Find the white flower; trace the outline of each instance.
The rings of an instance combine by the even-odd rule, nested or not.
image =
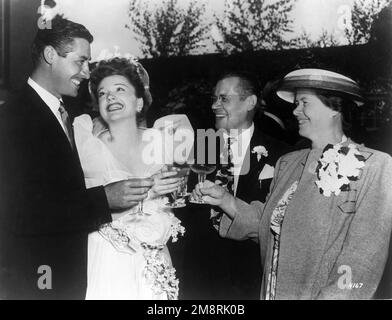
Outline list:
[[[178,236],[180,233],[182,237],[185,233],[185,228],[181,225],[181,221],[173,215],[173,222],[170,229],[170,234],[172,238],[172,241],[173,243],[178,241]]]
[[[162,248],[157,248],[145,246],[145,251],[144,256],[147,262],[144,272],[144,276],[150,282],[155,293],[158,294],[166,293],[168,300],[174,300],[178,299],[178,290],[179,282],[175,274],[176,270],[168,264],[162,252]]]
[[[161,222],[160,214],[154,214],[146,216],[140,216],[134,213],[129,215],[125,215],[116,221],[122,224],[122,228],[127,234],[130,240],[140,243],[146,243],[152,245],[162,244],[164,240],[162,236],[164,233],[167,226]],[[146,201],[144,208],[145,212],[150,212],[150,201]]]
[[[318,163],[318,167],[316,171],[318,179],[315,183],[318,187],[321,193],[325,196],[330,197],[332,194],[339,195],[341,191],[346,191],[349,187],[351,181],[357,181],[360,173],[360,169],[365,165],[365,160],[357,148],[354,144],[350,144],[346,147],[345,147],[338,144],[334,146],[328,146],[326,150],[323,153]]]
[[[256,146],[251,150],[252,154],[256,153],[257,155],[257,159],[259,162],[262,156],[267,157],[268,157],[268,153],[267,149],[263,146],[259,145],[260,146]]]

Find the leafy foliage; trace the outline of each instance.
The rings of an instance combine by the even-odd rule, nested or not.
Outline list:
[[[327,47],[338,46],[339,44],[339,40],[335,37],[334,33],[328,33],[327,29],[322,29],[322,31],[318,38],[316,40],[312,40],[309,33],[307,33],[304,29],[298,38],[292,39],[291,43],[292,47],[299,48],[308,48],[323,47],[321,48]]]
[[[217,46],[218,50],[227,54],[246,51],[254,51],[264,49],[276,50],[277,49],[282,49],[288,46],[289,42],[283,38],[285,34],[292,32],[292,21],[288,16],[293,7],[296,0],[278,0],[274,1],[258,0],[225,0],[224,18],[220,18],[215,15],[215,22],[217,27],[221,33],[223,40],[214,40],[214,44]]]
[[[353,7],[352,11],[351,20],[351,27],[345,29],[345,34],[348,41],[350,45],[361,44],[369,42],[371,29],[373,22],[377,17],[380,11],[389,4],[391,3],[391,0],[356,0]]]
[[[202,78],[203,79],[187,79],[176,86],[169,91],[165,98],[161,100],[166,102],[163,108],[163,114],[173,114],[177,113],[186,114],[195,128],[208,128],[213,127],[214,117],[211,108],[211,104],[210,97],[213,86],[214,85],[207,80]]]
[[[125,26],[136,34],[135,39],[141,43],[141,51],[145,57],[158,57],[181,56],[193,53],[196,50],[203,50],[206,44],[202,44],[209,26],[203,19],[206,9],[205,4],[198,4],[196,0],[192,0],[188,7],[184,9],[178,6],[178,0],[166,0],[162,2],[161,6],[153,5],[147,1],[139,0],[130,0],[128,12],[130,23]]]
[[[392,2],[390,2],[388,6],[381,10],[377,17],[374,21],[371,30],[370,41],[377,42],[381,45],[385,47],[390,49],[392,46]]]

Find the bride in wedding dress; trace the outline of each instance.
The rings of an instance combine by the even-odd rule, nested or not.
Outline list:
[[[132,60],[118,57],[100,62],[91,74],[90,85],[91,93],[98,103],[101,117],[107,126],[106,130],[96,133],[91,116],[85,115],[75,118],[74,123],[75,140],[85,177],[86,187],[92,187],[122,180],[151,177],[154,181],[154,186],[149,190],[147,199],[130,209],[125,211],[112,213],[113,221],[109,224],[102,225],[99,231],[90,233],[88,243],[88,283],[86,299],[148,299],[161,300],[178,298],[178,283],[166,244],[169,239],[176,241],[179,234],[183,234],[184,230],[179,221],[165,205],[167,198],[163,196],[177,189],[181,179],[174,177],[177,173],[165,170],[163,163],[153,163],[146,161],[145,151],[151,141],[144,139],[149,129],[139,128],[138,123],[144,109],[151,101],[148,86],[148,76],[141,64]],[[158,144],[154,148],[164,148],[158,138]]]

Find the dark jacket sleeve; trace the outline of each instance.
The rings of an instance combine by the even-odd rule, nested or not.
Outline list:
[[[96,229],[102,224],[112,221],[104,189],[99,187],[86,190],[82,176],[78,179],[77,174],[67,174],[73,172],[73,166],[68,163],[70,159],[64,159],[64,167],[50,167],[51,161],[46,158],[53,153],[40,150],[40,144],[33,132],[29,132],[28,119],[14,112],[7,112],[1,109],[0,118],[0,221],[2,230],[21,235],[33,235],[59,233],[89,232]]]

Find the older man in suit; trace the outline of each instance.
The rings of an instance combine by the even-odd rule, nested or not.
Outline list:
[[[129,180],[86,190],[83,174],[73,139],[73,131],[68,113],[62,99],[63,96],[76,96],[81,82],[89,78],[90,44],[94,39],[85,27],[57,16],[51,23],[51,28],[38,30],[33,45],[32,54],[34,69],[21,93],[1,107],[0,114],[0,268],[0,296],[4,299],[84,299],[87,281],[87,234],[103,224],[111,221],[111,210],[130,207],[146,197],[146,192],[153,183],[149,180]]]
[[[246,72],[228,72],[220,77],[215,88],[212,107],[216,117],[215,125],[216,129],[223,129],[228,135],[224,135],[225,143],[220,158],[232,168],[228,172],[232,174],[226,186],[233,195],[247,202],[257,200],[264,202],[269,190],[275,164],[280,156],[288,152],[288,146],[284,143],[266,135],[256,128],[253,119],[260,100],[258,95],[261,91],[258,81],[254,75]],[[219,292],[218,298],[242,299],[258,299],[261,280],[260,267],[260,257],[257,244],[249,240],[240,242],[221,238],[215,245],[217,254],[226,264],[221,272],[226,273],[225,277],[228,281]],[[222,215],[218,210],[212,209],[212,223],[217,223]],[[224,169],[224,164],[219,167],[216,179],[220,184],[219,177]]]
[[[256,128],[253,122],[254,116],[259,103],[260,86],[253,75],[245,72],[230,72],[221,76],[217,82],[212,98],[212,109],[215,114],[215,127],[221,139],[217,139],[216,149],[206,151],[209,153],[217,154],[217,167],[216,176],[208,179],[216,179],[216,183],[224,184],[232,194],[247,202],[258,200],[264,202],[273,176],[273,169],[279,157],[289,150],[287,145],[266,135]],[[261,280],[259,250],[257,244],[251,241],[237,241],[221,238],[215,228],[219,223],[222,213],[218,210],[209,206],[190,203],[181,218],[187,229],[182,250],[177,254],[173,248],[175,265],[182,266],[179,270],[180,284],[180,296],[184,299],[258,299]],[[190,188],[196,183],[190,182]],[[205,150],[198,150],[198,154]],[[189,180],[195,180],[193,176]]]

